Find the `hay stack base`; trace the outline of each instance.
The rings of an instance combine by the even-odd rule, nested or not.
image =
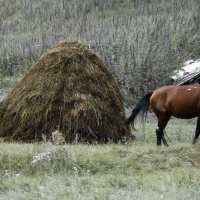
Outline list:
[[[107,70],[102,61],[96,55],[92,53],[83,45],[78,42],[63,42],[50,49],[44,54],[30,71],[11,92],[7,97],[0,105],[0,137],[10,140],[29,142],[36,141],[41,141],[44,136],[48,140],[50,140],[54,131],[57,130],[63,134],[67,142],[79,141],[88,142],[103,142],[112,141],[116,142],[126,137],[132,136],[126,122],[123,103],[123,99],[116,81],[111,74]]]

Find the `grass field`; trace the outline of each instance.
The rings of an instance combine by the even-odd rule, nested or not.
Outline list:
[[[161,199],[192,199],[194,200],[199,199],[200,193],[199,189],[200,185],[200,172],[199,168],[200,164],[200,147],[199,143],[195,145],[190,144],[194,135],[195,124],[194,120],[187,121],[183,120],[172,119],[169,124],[166,131],[173,142],[172,144],[169,140],[170,148],[163,147],[159,148],[155,145],[155,130],[156,120],[150,113],[145,128],[145,135],[142,131],[142,127],[139,121],[136,125],[138,130],[135,134],[137,138],[135,142],[130,142],[123,144],[91,145],[83,144],[67,144],[63,146],[52,145],[50,142],[37,144],[0,143],[0,199],[49,199],[92,199],[103,199],[154,199],[152,200]]]

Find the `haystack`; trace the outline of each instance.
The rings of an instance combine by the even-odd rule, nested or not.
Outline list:
[[[41,141],[44,137],[48,140],[51,139],[52,133],[57,130],[64,135],[66,142],[81,141],[89,142],[98,141],[96,142],[118,141],[131,135],[126,122],[124,110],[123,99],[116,81],[100,59],[96,55],[92,53],[83,45],[78,42],[63,42],[48,50],[39,60],[26,76],[17,85],[0,105],[0,136],[9,140],[18,140],[26,142]]]

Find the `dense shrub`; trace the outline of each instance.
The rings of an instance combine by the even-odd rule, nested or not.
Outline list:
[[[0,3],[0,67],[0,72],[3,76],[12,75],[24,71],[24,67],[28,67],[49,47],[61,40],[79,40],[87,45],[102,57],[113,73],[115,73],[120,83],[128,104],[132,104],[147,91],[166,84],[169,75],[173,69],[179,67],[181,63],[190,58],[199,58],[200,17],[199,10],[200,4],[198,0],[171,0],[167,1],[163,0],[135,0],[112,0],[108,1],[102,0],[89,0],[85,1],[77,0],[57,0],[42,1],[36,0],[21,0],[11,1],[2,0]]]

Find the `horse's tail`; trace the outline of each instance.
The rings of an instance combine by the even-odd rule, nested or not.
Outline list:
[[[132,112],[132,113],[127,120],[128,126],[130,123],[133,127],[134,129],[134,121],[137,116],[141,111],[142,113],[141,112],[142,116],[142,121],[144,122],[146,118],[146,116],[150,106],[150,97],[152,96],[153,92],[148,92],[144,97],[139,100]]]

